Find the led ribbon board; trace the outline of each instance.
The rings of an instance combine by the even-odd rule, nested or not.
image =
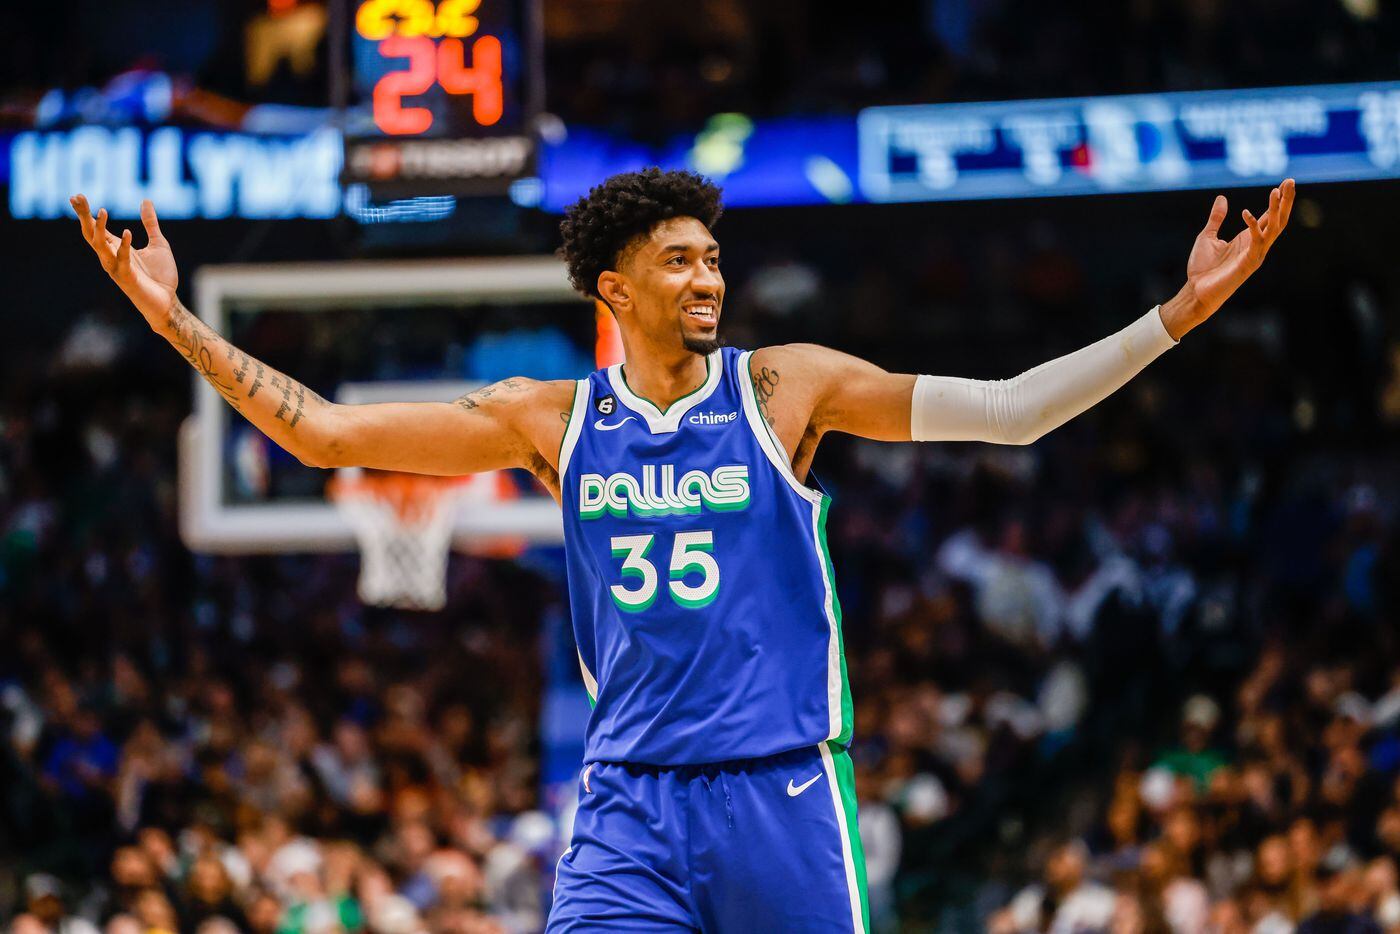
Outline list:
[[[535,173],[536,143],[531,130],[537,89],[534,29],[537,20],[530,0],[355,0],[349,25],[353,98],[363,106],[352,108],[346,130],[345,181],[369,183],[381,191],[408,194],[502,194],[515,179]]]
[[[1301,183],[1400,177],[1400,83],[1297,87],[987,103],[870,108],[859,115],[859,188],[868,201],[895,202],[1088,194],[1273,184],[1290,174]]]
[[[600,130],[571,126],[566,137],[541,145],[537,165],[522,174],[537,177],[535,202],[546,211],[559,212],[611,173],[657,164],[664,168],[694,168],[723,184],[728,207],[982,199],[1274,185],[1286,175],[1301,183],[1400,179],[1400,82],[868,109],[858,119],[842,115],[749,120],[735,115],[719,115],[697,134],[679,135],[660,147],[625,140]],[[429,220],[440,205],[413,204],[411,198],[454,183],[466,191],[506,191],[514,175],[518,155],[533,164],[537,155],[534,140],[522,131],[505,134],[513,100],[503,85],[501,118],[466,138],[434,135],[444,129],[430,94],[399,96],[397,109],[422,107],[433,115],[433,124],[419,134],[387,134],[375,125],[370,101],[346,113],[354,131],[344,147],[365,154],[375,173],[362,166],[341,172],[342,136],[332,125],[304,134],[223,133],[164,125],[148,130],[132,126],[84,125],[0,133],[0,199],[12,218],[72,218],[67,199],[74,190],[107,207],[115,219],[137,218],[141,198],[153,198],[164,218],[250,218],[335,217],[343,209],[337,175],[348,175],[351,181],[406,179],[390,208],[364,208],[364,191],[346,197],[343,208],[359,221],[375,210],[385,219]],[[466,150],[477,174],[414,174],[403,165],[432,155],[380,151],[375,146],[446,144],[499,145],[506,171],[484,173],[490,150]],[[477,106],[470,94],[449,97],[469,113]],[[502,41],[504,77],[509,45]]]

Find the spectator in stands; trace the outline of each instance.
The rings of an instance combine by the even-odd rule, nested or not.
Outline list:
[[[1020,892],[1003,911],[992,917],[989,927],[992,934],[1028,934],[1041,931],[1066,932],[1107,929],[1114,915],[1116,902],[1112,890],[1086,878],[1088,848],[1080,841],[1071,841],[1058,847],[1047,859],[1044,883],[1030,886]]]
[[[51,934],[97,934],[97,929],[90,921],[70,913],[64,901],[61,883],[54,876],[40,873],[31,875],[24,882],[27,912],[17,917],[12,926],[11,931]]]
[[[244,913],[233,897],[233,885],[224,864],[211,853],[198,856],[188,870],[180,914],[182,930],[195,929],[211,918],[222,918],[234,924],[236,928],[247,927]]]
[[[1219,706],[1205,695],[1195,695],[1187,701],[1182,714],[1180,743],[1177,747],[1164,753],[1157,761],[1156,766],[1192,780],[1198,793],[1206,789],[1214,772],[1225,764],[1223,755],[1209,747],[1220,716]]]
[[[1319,887],[1317,909],[1298,925],[1296,934],[1381,934],[1381,928],[1372,916],[1364,910],[1361,867],[1346,857],[1323,860],[1316,874]]]

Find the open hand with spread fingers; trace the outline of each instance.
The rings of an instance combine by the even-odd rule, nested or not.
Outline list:
[[[1206,224],[1197,237],[1187,262],[1188,289],[1192,291],[1197,306],[1182,333],[1209,318],[1261,265],[1267,253],[1288,223],[1295,196],[1295,181],[1290,178],[1271,190],[1268,210],[1257,220],[1247,208],[1242,211],[1242,218],[1246,226],[1228,242],[1220,239],[1218,233],[1228,211],[1228,201],[1222,194],[1216,197]]]
[[[105,209],[100,209],[94,219],[85,195],[77,194],[69,200],[78,217],[84,237],[98,257],[106,272],[149,320],[155,315],[163,315],[174,300],[178,283],[178,272],[170,245],[161,232],[154,207],[150,200],[143,200],[141,207],[141,217],[148,239],[147,246],[133,250],[131,230],[123,230],[119,237],[107,229],[108,215]]]

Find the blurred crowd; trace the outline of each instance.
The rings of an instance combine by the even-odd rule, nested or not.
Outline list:
[[[877,444],[830,438],[815,468],[836,499],[831,531],[857,716],[854,755],[876,930],[1033,931],[1368,931],[1400,928],[1400,642],[1385,624],[1400,607],[1395,440],[1400,418],[1400,329],[1381,285],[1342,282],[1329,334],[1350,369],[1336,370],[1288,303],[1233,306],[1106,402],[1030,447]],[[174,436],[189,399],[185,365],[112,297],[37,352],[8,350],[0,379],[0,797],[0,914],[15,931],[515,932],[539,930],[570,817],[541,794],[542,619],[563,607],[556,562],[453,558],[446,612],[408,615],[358,604],[353,556],[211,557],[190,555],[176,535]],[[764,253],[731,273],[727,337],[744,346],[803,334],[907,368],[1002,377],[1124,324],[1163,287],[1147,275],[1123,308],[1096,299],[1074,250],[1034,232],[960,253],[936,238],[903,258],[853,254],[842,277],[800,251]],[[976,300],[982,313],[914,314],[915,302],[947,310]],[[1065,334],[1056,310],[1095,308]],[[959,360],[929,358],[957,346]]]
[[[176,553],[170,526],[148,539],[108,527],[88,542],[72,531],[83,507],[56,503],[52,524],[19,515],[39,497],[6,512],[6,609],[0,616],[8,657],[0,666],[0,719],[6,740],[0,759],[0,902],[27,911],[13,921],[13,930],[106,931],[535,931],[542,923],[559,835],[555,817],[537,809],[535,739],[540,680],[531,578],[506,568],[457,567],[453,618],[405,619],[366,611],[353,601],[354,570],[341,559],[272,561],[192,560]],[[141,519],[120,503],[98,507],[95,525]],[[194,577],[188,594],[174,581],[183,574]],[[62,588],[74,598],[66,607],[52,590]]]
[[[991,919],[990,930],[1004,934],[1035,931],[1312,932],[1391,932],[1400,928],[1400,668],[1378,680],[1376,665],[1346,657],[1322,661],[1274,643],[1265,649],[1223,709],[1207,695],[1192,696],[1183,707],[1178,743],[1117,773],[1101,819],[1088,834],[1058,846],[1046,860],[1043,878],[1020,891]]]

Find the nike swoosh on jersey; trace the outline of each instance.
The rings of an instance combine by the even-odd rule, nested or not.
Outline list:
[[[789,779],[787,787],[787,794],[791,797],[796,797],[821,778],[821,773],[813,777],[799,786],[794,787],[792,779]]]
[[[636,416],[628,415],[619,422],[611,425],[605,424],[603,419],[599,419],[594,422],[594,427],[599,430],[604,431],[608,431],[617,429],[623,426],[629,421],[634,420]]]

